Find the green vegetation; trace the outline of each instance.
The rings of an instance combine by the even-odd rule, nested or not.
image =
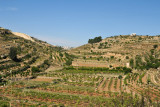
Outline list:
[[[121,74],[120,76],[119,74],[118,79],[122,79],[123,78]]]
[[[32,70],[32,74],[40,72],[39,68],[38,68],[34,66],[33,66],[31,70]]]
[[[102,41],[102,37],[100,36],[98,37],[93,38],[95,39],[90,39],[89,38],[88,43],[92,44],[95,43]]]
[[[157,69],[160,65],[160,61],[158,57],[159,55],[158,51],[157,53],[155,49],[151,49],[149,54],[145,54],[144,57],[144,59],[145,61],[142,60],[143,57],[139,55],[138,54],[135,58],[135,65],[133,64],[133,60],[130,60],[131,67],[132,66],[133,66],[137,69],[142,70],[147,69],[147,70],[151,68],[153,68]]]
[[[17,58],[17,48],[13,47],[10,48],[10,53],[9,54],[10,58],[14,61],[15,61],[19,60]]]
[[[1,45],[0,58],[0,106],[11,106],[33,107],[68,106],[68,107],[72,106],[79,107],[77,106],[95,107],[103,106],[112,107],[142,107],[149,106],[156,107],[159,103],[160,96],[159,77],[157,70],[160,65],[159,54],[159,39],[153,37],[135,36],[134,37],[126,35],[110,37],[102,41],[102,37],[96,37],[93,39],[89,39],[88,44],[81,47],[69,50],[65,50],[61,47],[53,46],[37,39],[33,38],[36,42],[33,42],[14,35],[9,31],[5,30],[0,30],[0,41]],[[74,64],[79,61],[82,65],[89,64],[93,67],[81,67],[79,63],[77,67],[70,66],[72,65],[72,60]],[[126,68],[125,66],[129,62],[131,68]],[[141,71],[145,69],[145,73]],[[101,67],[102,65],[108,67]],[[138,73],[132,73],[132,71]],[[96,67],[94,67],[95,63]]]
[[[111,69],[103,67],[76,67],[78,68],[71,66],[70,67],[66,67],[63,69],[68,70],[77,70],[74,72],[81,72],[81,70],[86,70],[84,71],[90,73],[88,72],[96,73],[101,73],[99,72],[108,73],[124,73],[125,74],[130,73],[133,71],[129,68],[123,67],[119,67]]]

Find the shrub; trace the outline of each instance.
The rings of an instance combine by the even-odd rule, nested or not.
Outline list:
[[[155,50],[158,46],[159,45],[153,45],[153,46]]]
[[[10,48],[10,53],[9,54],[10,58],[14,61],[17,61],[17,48],[13,47]]]
[[[49,61],[48,60],[44,60],[44,64],[49,65]]]
[[[113,57],[115,56],[110,56],[111,59],[115,58]]]
[[[132,69],[125,67],[123,67],[123,70],[125,74],[133,72],[132,71]]]
[[[121,74],[120,76],[119,74],[118,79],[122,79],[123,78]]]
[[[0,74],[0,82],[2,82],[2,76]]]
[[[35,73],[40,72],[39,68],[38,68],[34,66],[32,68],[32,73]]]
[[[126,59],[129,59],[129,56],[126,56]]]
[[[133,68],[134,66],[134,60],[132,59],[130,59],[130,67]]]
[[[72,60],[67,60],[66,63],[66,65],[70,66],[72,64]]]
[[[58,54],[60,55],[58,56],[63,57],[63,54],[61,53]]]

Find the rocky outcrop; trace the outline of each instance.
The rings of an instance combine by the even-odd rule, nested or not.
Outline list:
[[[30,36],[23,33],[15,32],[11,32],[15,35],[18,36],[31,41],[34,42],[35,42]]]

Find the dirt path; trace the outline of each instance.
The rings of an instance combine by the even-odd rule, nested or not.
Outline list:
[[[104,88],[104,91],[110,91],[108,89],[108,85],[110,80],[107,80],[106,84]]]
[[[147,84],[147,82],[148,74],[144,74],[146,75],[142,78],[142,83]]]
[[[106,79],[103,79],[103,80],[98,87],[98,89],[101,93],[103,90],[103,88],[102,87]]]
[[[115,83],[115,79],[113,77],[112,83],[110,89],[110,91],[115,92],[114,83]]]
[[[118,79],[117,82],[117,86],[116,91],[119,92],[120,92],[120,79]]]

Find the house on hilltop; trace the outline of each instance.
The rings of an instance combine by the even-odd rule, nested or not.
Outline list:
[[[136,33],[132,33],[132,34],[129,35],[131,36],[136,36]]]

